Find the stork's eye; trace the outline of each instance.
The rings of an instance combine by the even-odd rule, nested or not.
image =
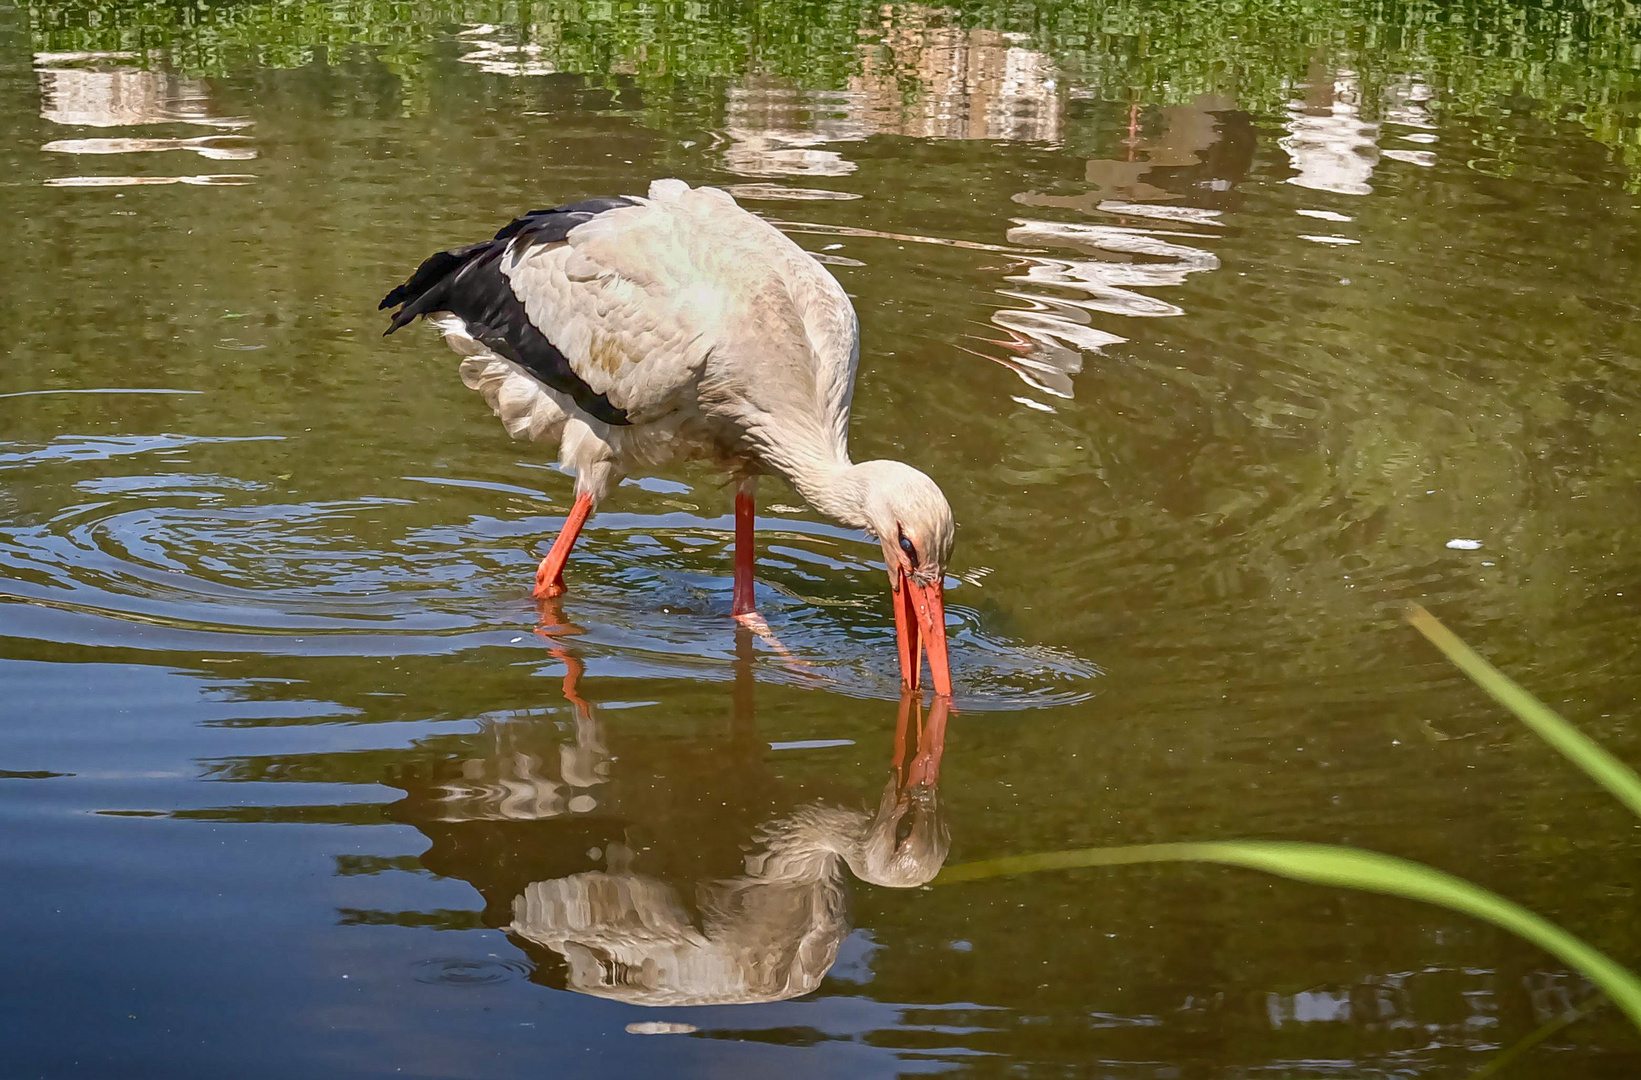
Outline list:
[[[900,548],[907,556],[910,561],[913,568],[917,567],[919,562],[916,550],[912,542],[902,532],[899,536],[898,543]]]

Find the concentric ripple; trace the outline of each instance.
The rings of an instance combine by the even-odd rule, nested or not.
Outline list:
[[[417,963],[414,977],[418,982],[464,988],[478,988],[528,978],[531,969],[529,965],[521,960],[506,960],[494,958],[428,958]]]
[[[445,654],[492,647],[540,653],[547,669],[576,657],[594,674],[726,681],[751,648],[759,678],[874,698],[898,696],[898,670],[876,546],[852,533],[798,517],[768,517],[760,534],[759,603],[773,633],[753,636],[731,619],[729,521],[666,508],[676,499],[659,499],[658,513],[603,513],[577,547],[569,596],[541,608],[528,597],[541,547],[562,525],[562,516],[541,512],[548,499],[516,484],[443,478],[427,500],[375,495],[346,499],[283,499],[266,483],[179,468],[176,472],[88,475],[59,489],[79,498],[59,507],[11,514],[0,528],[0,599],[17,603],[12,621],[36,637],[65,643],[129,645],[135,631],[145,648],[281,655],[378,656]],[[1096,670],[1073,657],[1000,639],[963,600],[971,586],[953,579],[949,609],[955,674],[976,709],[1028,707],[1085,697]],[[166,461],[190,444],[179,436],[161,439],[61,441],[46,449],[0,445],[0,467],[97,473],[117,458],[124,469],[146,450]]]

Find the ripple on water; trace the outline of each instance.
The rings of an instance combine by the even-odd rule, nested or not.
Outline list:
[[[522,960],[490,958],[459,958],[430,958],[415,963],[415,980],[427,984],[469,988],[483,987],[528,978],[532,968]]]
[[[601,676],[727,680],[750,649],[758,679],[878,699],[899,697],[893,633],[874,545],[845,530],[792,517],[771,518],[760,536],[759,604],[775,636],[751,641],[731,618],[730,539],[726,521],[686,512],[602,515],[577,548],[571,592],[548,610],[528,598],[539,550],[563,519],[525,511],[541,497],[509,484],[501,494],[514,515],[429,522],[441,501],[372,497],[347,500],[269,501],[266,485],[203,472],[88,476],[70,488],[83,500],[51,511],[14,515],[0,526],[0,598],[23,602],[10,621],[34,637],[63,643],[131,645],[135,626],[146,649],[294,655],[365,656],[451,654],[486,647],[532,652],[550,669],[574,654]],[[963,599],[976,586],[953,579],[948,614],[954,677],[963,689],[960,705],[980,710],[1027,708],[1085,698],[1097,668],[1056,650],[1023,645],[995,632]],[[107,460],[103,448],[31,459],[40,469]]]
[[[151,435],[114,436],[62,435],[45,444],[0,443],[0,471],[34,467],[55,462],[97,461],[145,453],[168,453],[206,444],[263,441],[280,441],[278,436],[240,436],[206,437],[162,433]]]

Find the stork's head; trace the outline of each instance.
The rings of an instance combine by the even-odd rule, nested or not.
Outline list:
[[[932,785],[917,785],[902,789],[891,780],[883,792],[880,803],[857,852],[852,852],[848,863],[856,876],[869,883],[896,888],[916,887],[931,881],[943,866],[949,850],[950,838],[937,789]]]
[[[927,883],[940,872],[949,850],[950,839],[937,789],[950,706],[948,699],[936,696],[926,718],[922,715],[921,696],[909,693],[902,696],[895,739],[892,777],[882,793],[878,810],[862,834],[858,848],[849,853],[849,864],[856,876],[873,883],[893,887],[914,887]]]
[[[919,685],[922,649],[928,648],[930,672],[936,693],[947,696],[952,692],[947,653],[943,601],[944,571],[952,549],[955,525],[950,505],[938,486],[925,474],[899,461],[879,460],[855,466],[867,483],[862,506],[868,529],[880,540],[892,589],[903,679],[911,689]]]

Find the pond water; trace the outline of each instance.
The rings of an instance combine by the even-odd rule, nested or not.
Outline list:
[[[1541,912],[1626,964],[1641,962],[1636,821],[1449,667],[1400,617],[1417,600],[1623,759],[1641,761],[1633,718],[1641,670],[1641,25],[1629,5],[1003,4],[615,4],[0,5],[0,152],[7,241],[0,277],[0,861],[0,1040],[10,1077],[745,1076],[1459,1077],[1593,999],[1589,983],[1528,943],[1450,911],[1203,865],[1119,867],[899,888],[849,845],[887,827],[923,861],[898,886],[975,859],[1088,846],[1261,837],[1356,845],[1439,866]],[[730,620],[730,491],[699,469],[628,482],[591,523],[558,605],[529,600],[533,568],[571,501],[550,449],[510,441],[429,330],[382,339],[376,300],[430,252],[484,237],[522,209],[643,188],[663,175],[726,187],[828,264],[858,306],[863,342],[852,435],[857,456],[905,457],[941,481],[961,523],[948,588],[956,711],[901,703],[878,547],[766,484],[758,600],[789,657]],[[1509,1065],[1509,1076],[1636,1076],[1641,1040],[1610,1006],[1557,1031]]]

